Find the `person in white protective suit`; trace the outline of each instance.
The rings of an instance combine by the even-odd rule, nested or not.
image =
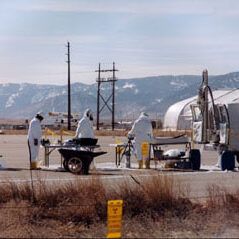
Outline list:
[[[93,113],[90,109],[86,109],[83,116],[80,120],[77,127],[76,131],[75,138],[95,138],[93,127]]]
[[[143,142],[148,142],[151,140],[153,133],[152,128],[152,124],[150,119],[149,118],[148,114],[147,114],[144,112],[142,112],[139,117],[134,123],[131,130],[128,133],[128,137],[134,137],[135,142],[135,146],[136,154],[138,160],[139,166],[139,168],[143,168],[143,164],[141,148]]]
[[[40,169],[40,167],[38,167],[38,157],[41,139],[42,135],[41,126],[41,122],[44,118],[41,113],[37,113],[35,117],[31,120],[29,127],[27,139],[28,139],[28,143],[30,159],[30,169]]]

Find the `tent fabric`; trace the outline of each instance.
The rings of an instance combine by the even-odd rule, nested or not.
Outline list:
[[[196,104],[197,102],[197,97],[199,96],[194,96],[187,99],[178,102],[170,106],[167,111],[164,118],[164,129],[171,130],[186,130],[191,128],[192,115],[191,112],[190,105],[192,104]],[[224,89],[220,90],[217,90],[213,91],[213,95],[215,104],[224,104],[226,105],[232,103],[239,103],[239,89]]]

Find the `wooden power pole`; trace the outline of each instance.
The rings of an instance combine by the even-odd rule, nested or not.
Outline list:
[[[70,44],[68,41],[67,46],[67,56],[68,72],[68,130],[71,130],[71,90],[70,75]]]

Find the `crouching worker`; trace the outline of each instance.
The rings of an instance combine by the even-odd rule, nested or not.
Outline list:
[[[28,143],[30,159],[30,169],[32,170],[36,169],[40,169],[38,161],[38,157],[40,145],[40,143],[42,135],[41,126],[41,122],[44,118],[41,113],[37,113],[35,117],[31,120],[29,127],[27,139],[28,139]]]
[[[150,142],[153,133],[152,132],[152,126],[151,121],[149,118],[148,114],[142,112],[139,117],[134,123],[131,130],[128,133],[128,137],[134,137],[135,143],[136,152],[136,156],[138,160],[140,170],[142,168],[143,168],[142,146],[142,143],[146,142]],[[145,160],[146,166],[145,164],[146,168],[149,168],[149,160],[147,160],[147,163]]]

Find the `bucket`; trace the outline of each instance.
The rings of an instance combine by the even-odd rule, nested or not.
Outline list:
[[[144,160],[145,169],[150,169],[150,161],[151,160],[148,159]]]

